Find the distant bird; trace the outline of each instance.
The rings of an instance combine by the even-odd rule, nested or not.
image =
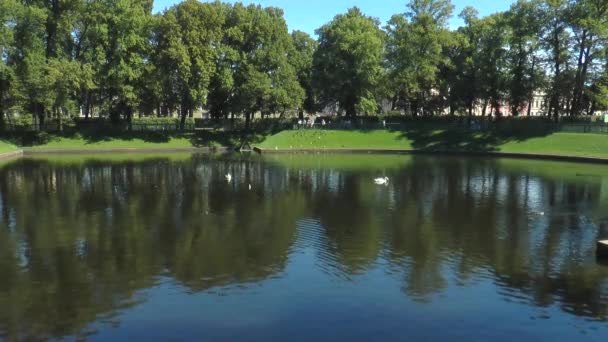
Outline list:
[[[248,187],[250,191],[251,189],[252,191],[252,187],[250,183]]]
[[[231,174],[227,174],[225,177],[227,182],[230,183],[232,179],[232,178]]]
[[[389,178],[387,177],[383,177],[385,178],[377,178],[374,180],[375,184],[382,185],[388,185],[389,181]]]

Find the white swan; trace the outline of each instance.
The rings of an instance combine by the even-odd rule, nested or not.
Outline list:
[[[229,183],[231,182],[232,178],[231,174],[227,174],[225,177],[226,181]]]
[[[384,177],[382,178],[377,178],[373,181],[377,184],[380,185],[387,185],[389,183],[389,179],[388,177]]]
[[[248,187],[250,191],[251,189],[252,191],[252,187],[250,183]]]

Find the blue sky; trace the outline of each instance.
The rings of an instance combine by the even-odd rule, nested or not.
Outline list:
[[[384,24],[393,14],[405,12],[405,5],[409,0],[242,0],[239,2],[260,4],[264,6],[273,6],[282,8],[285,13],[285,18],[290,30],[300,30],[313,34],[314,30],[331,20],[336,14],[343,13],[350,7],[359,6],[365,14],[379,18]],[[465,6],[473,6],[484,16],[499,11],[507,10],[515,0],[451,0],[455,7],[454,17],[451,23],[451,27],[457,27],[462,23],[456,16]],[[180,1],[178,0],[154,0],[154,11],[158,12]],[[230,0],[223,0],[230,2],[237,2]]]

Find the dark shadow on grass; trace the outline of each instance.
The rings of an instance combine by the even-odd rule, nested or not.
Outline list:
[[[510,141],[524,141],[533,138],[544,137],[554,133],[549,130],[539,130],[533,129],[513,131],[495,129],[481,130],[475,130],[460,128],[441,128],[430,126],[413,126],[399,130],[391,130],[400,132],[399,139],[408,139],[414,148],[421,151],[438,152],[495,152],[499,150],[499,146]]]

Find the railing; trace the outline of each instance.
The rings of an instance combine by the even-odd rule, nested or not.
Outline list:
[[[377,120],[372,121],[360,119],[346,120],[328,120],[318,119],[313,123],[309,123],[295,119],[273,119],[253,120],[250,124],[250,129],[256,131],[276,131],[290,129],[310,129],[363,130],[385,129],[394,130],[425,129],[461,129],[469,131],[500,131],[506,133],[526,132],[531,130],[543,132],[563,132],[608,134],[608,125],[603,123],[554,123],[546,121],[534,121],[506,119],[495,121],[474,119],[470,121],[465,117],[458,117],[452,120],[439,120],[427,119],[393,121],[389,120]],[[130,129],[135,132],[190,132],[210,130],[235,131],[243,131],[246,123],[241,119],[233,120],[227,119],[219,120],[197,119],[185,123],[183,131],[179,122],[157,123],[143,123],[133,122]],[[124,132],[130,130],[127,123],[114,124],[106,120],[67,121],[62,124],[65,131],[73,131],[92,130],[102,132]],[[28,124],[15,124],[8,121],[5,125],[5,130],[11,132],[34,132],[38,131],[55,132],[59,131],[59,124],[55,121],[47,121],[44,125]]]
[[[456,121],[452,122],[388,122],[373,123],[367,122],[345,122],[316,122],[312,124],[304,123],[294,123],[290,128],[294,130],[305,129],[360,130],[374,130],[379,129],[398,130],[419,129],[423,128],[440,130],[443,129],[461,129],[473,131],[491,131],[496,130],[508,132],[513,131],[538,130],[536,131],[555,132],[587,133],[604,134],[608,134],[608,125],[600,123],[579,124],[577,123],[560,123],[536,122],[532,123],[522,122],[517,123],[508,121],[498,122],[483,121],[477,122]]]

